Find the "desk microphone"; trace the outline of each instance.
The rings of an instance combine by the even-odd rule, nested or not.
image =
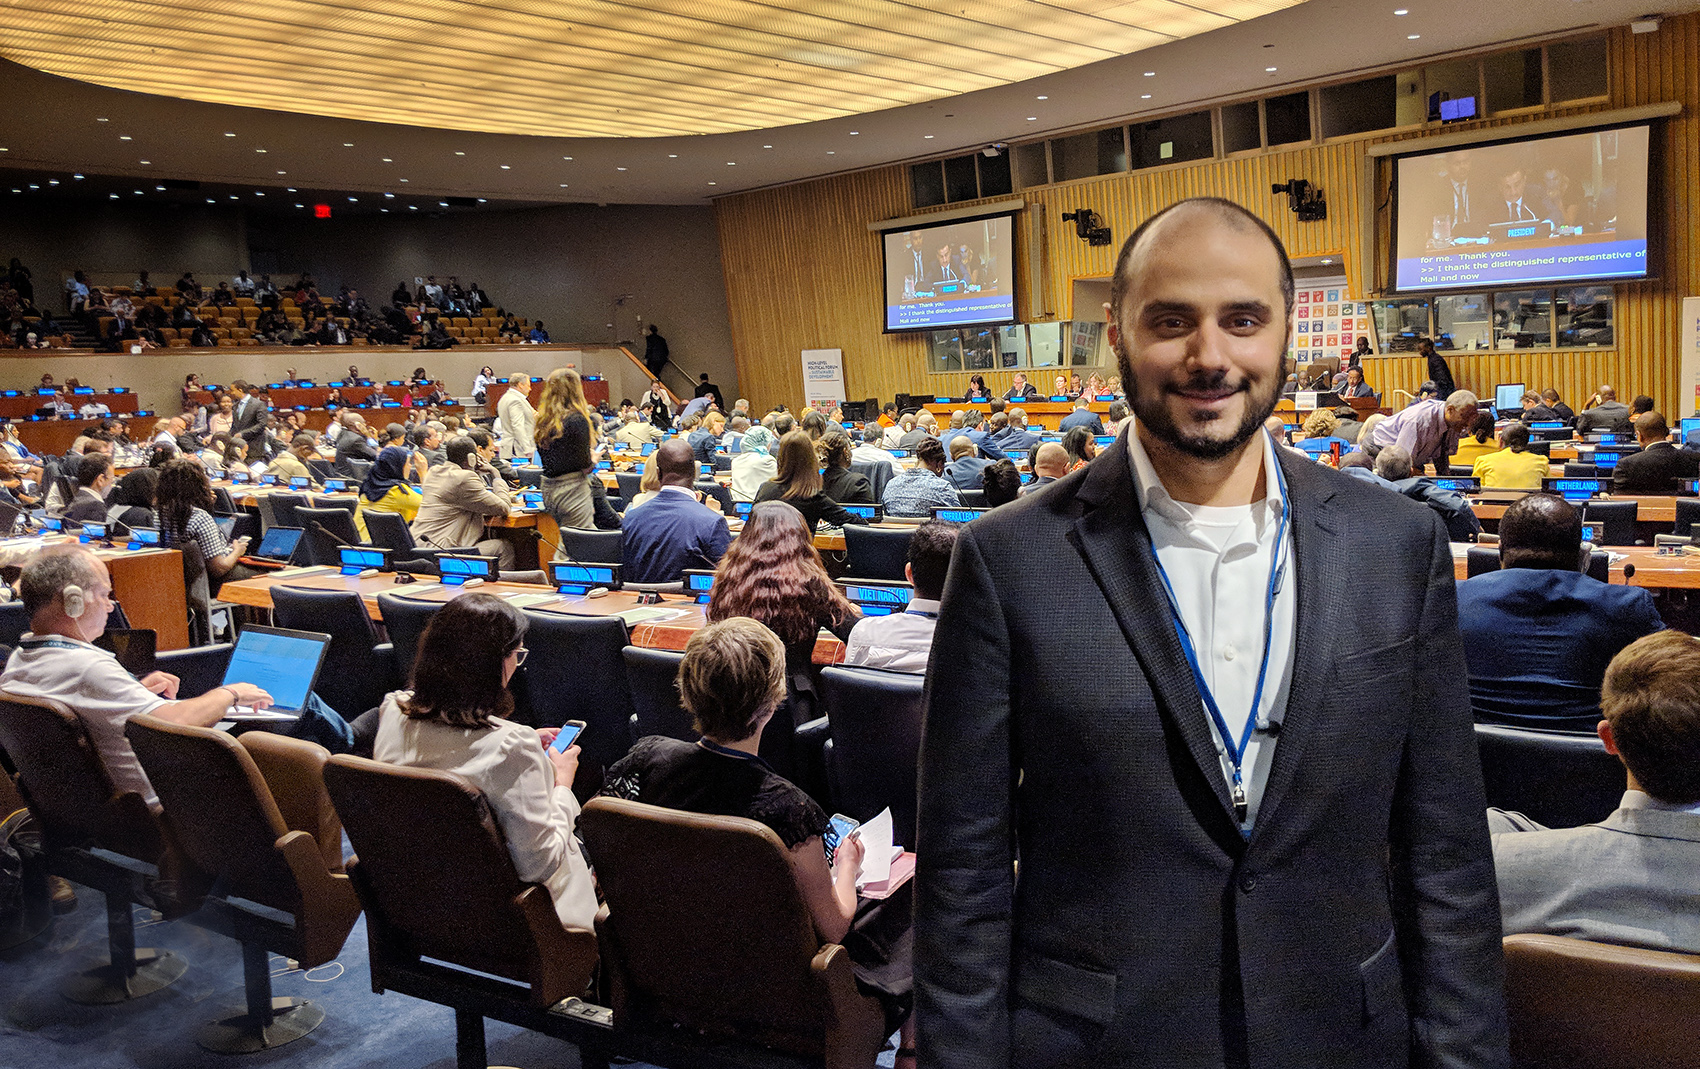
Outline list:
[[[484,584],[485,580],[481,576],[468,579],[460,585],[465,588],[470,588]]]
[[[1625,580],[1632,578],[1636,572],[1636,566],[1632,563],[1626,562],[1623,567],[1623,572]]]

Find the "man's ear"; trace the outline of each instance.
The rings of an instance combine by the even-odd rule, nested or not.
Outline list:
[[[1602,742],[1607,753],[1617,757],[1619,752],[1616,744],[1612,727],[1610,721],[1602,719],[1597,725],[1596,730],[1598,736]]]

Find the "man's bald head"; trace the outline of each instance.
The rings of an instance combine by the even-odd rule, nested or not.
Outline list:
[[[689,487],[694,484],[697,469],[695,457],[689,445],[681,439],[676,438],[661,442],[655,452],[656,466],[662,484]]]
[[[1129,235],[1118,256],[1112,281],[1110,307],[1112,323],[1122,323],[1122,306],[1141,267],[1144,251],[1170,227],[1194,221],[1202,214],[1213,217],[1235,229],[1260,232],[1267,238],[1279,262],[1281,293],[1284,299],[1286,317],[1290,320],[1294,303],[1295,285],[1291,266],[1283,243],[1271,227],[1260,218],[1242,206],[1224,198],[1200,197],[1181,201],[1148,218]]]
[[[1608,402],[1615,401],[1617,396],[1614,388],[1609,385],[1601,385],[1597,391],[1597,395],[1602,402]]]
[[[976,452],[977,448],[971,439],[964,435],[960,435],[951,439],[949,448],[950,456],[953,461],[972,454]]]
[[[1034,456],[1033,467],[1036,476],[1041,477],[1059,478],[1066,474],[1068,465],[1068,454],[1062,445],[1054,442],[1040,444]]]

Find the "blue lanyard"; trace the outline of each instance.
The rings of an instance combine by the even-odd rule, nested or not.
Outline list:
[[[914,615],[925,618],[932,619],[936,619],[940,616],[938,612],[927,611],[911,608],[907,608],[904,613],[906,615]]]
[[[1213,694],[1204,677],[1199,656],[1182,615],[1173,587],[1160,558],[1153,547],[1153,557],[1167,597],[1177,635],[1200,696],[1224,746],[1231,770],[1231,795],[1238,819],[1243,824],[1247,818],[1248,806],[1242,775],[1243,758],[1256,727],[1270,661],[1274,603],[1282,582],[1284,567],[1282,548],[1289,519],[1290,508],[1284,473],[1277,462],[1274,466],[1282,503],[1282,510],[1276,533],[1266,599],[1262,657],[1249,715],[1240,736],[1235,740]]]
[[[716,744],[705,736],[700,738],[697,745],[711,752],[758,766],[770,772],[774,771],[769,764],[760,756],[736,750]]]

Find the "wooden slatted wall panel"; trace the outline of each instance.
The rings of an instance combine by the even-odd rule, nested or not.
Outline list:
[[[741,390],[759,405],[797,403],[802,395],[800,349],[837,346],[845,350],[847,397],[890,399],[897,391],[960,393],[966,375],[928,373],[924,336],[882,334],[879,239],[865,224],[909,214],[907,167],[898,166],[721,198],[716,205]],[[1153,211],[1188,196],[1221,195],[1250,207],[1274,227],[1293,256],[1341,256],[1353,295],[1362,297],[1376,282],[1359,255],[1359,200],[1366,146],[1420,135],[1378,135],[1025,190],[1029,206],[1015,232],[1021,319],[1070,318],[1074,279],[1109,277],[1121,240]],[[1625,396],[1648,392],[1671,414],[1694,410],[1677,397],[1680,301],[1700,280],[1700,252],[1691,233],[1691,205],[1700,201],[1700,14],[1666,19],[1656,34],[1632,35],[1626,27],[1610,31],[1608,101],[1541,114],[1541,118],[1677,100],[1684,112],[1662,123],[1651,225],[1664,241],[1657,281],[1617,285],[1616,349],[1455,354],[1448,358],[1458,385],[1485,393],[1503,381],[1555,387],[1572,404],[1607,382]],[[1301,224],[1270,186],[1301,177],[1323,188],[1329,208],[1327,221]],[[1414,389],[1426,375],[1418,360],[1388,357],[1370,362],[1370,381],[1378,389]],[[1089,248],[1060,216],[1081,206],[1098,211],[1115,236],[1110,246]],[[1032,292],[1029,248],[1041,251],[1042,292]],[[1486,120],[1475,128],[1514,127],[1527,116]],[[1384,202],[1388,163],[1378,169],[1376,203]],[[1006,388],[1010,373],[987,374],[993,389]],[[1076,308],[1073,317],[1096,320],[1098,309]]]

